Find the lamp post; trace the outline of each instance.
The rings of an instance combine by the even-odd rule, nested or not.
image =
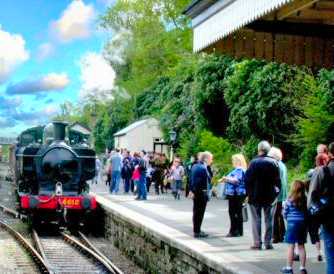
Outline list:
[[[171,151],[170,160],[172,163],[174,156],[174,148],[176,141],[177,136],[177,132],[173,129],[169,132],[169,135],[171,143]]]

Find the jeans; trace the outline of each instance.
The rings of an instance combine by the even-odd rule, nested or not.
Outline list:
[[[173,184],[173,191],[175,198],[179,197],[182,186],[182,180],[175,180]]]
[[[275,208],[271,205],[262,206],[260,205],[254,205],[250,204],[250,208],[252,223],[252,230],[253,236],[254,246],[261,246],[262,244],[262,210],[264,211],[265,225],[265,230],[264,241],[265,245],[271,245],[272,236],[273,232],[273,208]]]
[[[146,176],[144,175],[142,176],[141,176],[139,181],[138,182],[138,193],[137,198],[145,200],[147,199],[147,195],[146,182]]]
[[[130,183],[131,179],[129,178],[125,178],[124,181],[124,191],[125,193],[129,193],[130,189],[130,185],[131,181]]]
[[[326,258],[327,264],[327,274],[334,274],[334,233],[332,230],[325,227],[323,227],[323,235],[325,251]]]
[[[121,172],[119,171],[112,171],[112,180],[111,189],[111,193],[117,193],[119,192],[119,188],[121,177]]]

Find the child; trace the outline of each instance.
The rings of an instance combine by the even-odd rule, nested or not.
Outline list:
[[[307,211],[307,200],[305,192],[305,183],[299,180],[295,180],[293,184],[288,198],[284,205],[283,215],[287,222],[287,230],[285,236],[285,241],[288,245],[287,262],[287,267],[282,268],[281,272],[287,274],[293,274],[292,265],[293,267],[294,247],[296,243],[298,246],[300,261],[300,274],[308,274],[305,267],[306,261],[306,253],[304,244],[306,243],[307,231],[307,225],[306,221]]]

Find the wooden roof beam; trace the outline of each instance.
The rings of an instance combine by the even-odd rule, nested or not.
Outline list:
[[[304,9],[309,7],[318,2],[320,1],[318,0],[295,0],[292,4],[284,6],[277,12],[276,16],[278,20],[282,20]]]
[[[293,16],[293,18],[297,18],[306,19],[323,21],[330,20],[334,21],[334,11],[320,10],[308,9],[306,9],[302,11],[295,16]]]
[[[334,1],[321,1],[317,3],[316,4],[316,9],[323,10],[334,10]]]
[[[298,35],[306,37],[311,37],[334,38],[334,25],[329,25],[310,23],[297,23],[282,21],[271,21],[259,20],[254,22],[247,25],[247,28],[251,29],[258,32],[262,32],[279,34]]]

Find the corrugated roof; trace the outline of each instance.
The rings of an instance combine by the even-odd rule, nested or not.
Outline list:
[[[209,6],[218,1],[216,0],[193,0],[185,9],[183,12],[183,14],[189,15],[191,17],[195,16],[203,10]]]
[[[266,15],[286,4],[295,0],[236,0],[217,12],[206,20],[199,24],[194,29],[194,37],[193,48],[195,52],[197,52],[213,44],[219,40],[229,35],[250,23]]]
[[[121,136],[126,134],[132,130],[146,123],[149,119],[144,119],[146,120],[141,120],[133,123],[121,130],[114,134],[114,137]]]

